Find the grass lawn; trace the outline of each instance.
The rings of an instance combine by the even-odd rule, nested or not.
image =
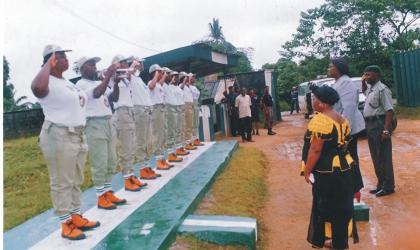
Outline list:
[[[416,120],[420,120],[420,107],[404,107],[396,105],[395,110],[396,114],[398,119],[405,119]]]
[[[3,228],[4,232],[9,230],[22,223],[51,208],[52,206],[50,195],[49,178],[48,170],[43,156],[38,144],[38,136],[33,137],[16,139],[16,140],[3,141],[3,163],[4,195],[4,223]],[[85,175],[85,181],[81,190],[85,190],[93,185],[88,157],[84,171]]]
[[[266,229],[261,219],[261,211],[265,204],[267,197],[267,187],[265,181],[268,172],[267,165],[267,160],[262,151],[255,148],[247,148],[239,147],[238,151],[232,158],[225,170],[218,178],[210,190],[215,197],[214,202],[209,208],[209,214],[214,215],[242,216],[256,218],[258,223],[258,237],[257,248],[261,249],[264,242],[264,235]],[[206,242],[199,239],[193,236],[187,236],[182,239],[188,241],[191,249],[203,250],[224,249],[248,249],[243,246],[223,246]]]

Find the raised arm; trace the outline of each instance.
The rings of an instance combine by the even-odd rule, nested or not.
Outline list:
[[[158,81],[158,72],[156,71],[153,78],[152,79],[151,83],[149,84],[148,85],[149,89],[152,90],[155,88],[156,84]]]
[[[55,58],[55,53],[54,51],[52,55],[49,59],[43,66],[39,73],[37,75],[32,82],[31,87],[33,93],[36,97],[41,98],[42,98],[48,95],[49,91],[49,79],[52,67],[53,69],[57,63],[56,56]]]
[[[97,86],[93,91],[93,96],[94,98],[98,98],[102,96],[105,92],[108,86],[108,84],[111,79],[115,74],[117,67],[115,64],[111,64],[113,65],[109,66],[106,72],[105,76],[100,85]],[[114,81],[117,81],[117,85],[120,80],[119,78],[114,77]],[[115,89],[115,86],[114,87]]]

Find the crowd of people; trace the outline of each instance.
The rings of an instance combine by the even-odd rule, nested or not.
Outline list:
[[[359,164],[357,141],[365,129],[377,180],[376,187],[369,192],[379,197],[395,193],[395,188],[392,160],[392,148],[391,139],[393,111],[391,92],[385,85],[380,82],[381,69],[377,65],[366,66],[362,80],[362,90],[366,96],[365,107],[362,115],[358,109],[358,91],[349,77],[349,69],[347,61],[342,58],[332,58],[328,68],[328,75],[336,79],[332,87],[325,86],[319,87],[315,85],[310,86],[313,96],[313,107],[317,113],[310,122],[304,137],[304,146],[302,152],[302,173],[306,182],[312,184],[313,201],[307,240],[315,248],[321,248],[348,249],[348,236],[353,236],[354,243],[358,242],[357,228],[354,217],[353,202],[354,197],[360,202],[360,191],[364,186]]]
[[[227,107],[230,119],[230,129],[232,137],[242,137],[242,142],[255,142],[252,139],[252,135],[259,135],[260,109],[264,117],[264,129],[267,129],[267,135],[274,135],[277,133],[272,130],[273,122],[273,99],[269,92],[269,86],[265,86],[263,96],[259,97],[255,92],[253,88],[249,88],[248,91],[244,88],[230,86],[228,89],[228,93],[224,93],[227,100]]]
[[[88,151],[90,158],[92,177],[96,191],[98,208],[106,210],[116,209],[118,205],[125,204],[126,200],[115,196],[112,187],[112,179],[118,163],[120,167],[126,191],[138,192],[148,184],[140,180],[153,180],[162,176],[155,169],[168,171],[175,165],[170,162],[182,162],[182,157],[203,144],[198,138],[199,114],[198,100],[201,92],[194,86],[196,81],[194,73],[177,72],[155,64],[148,69],[150,81],[146,84],[138,75],[143,69],[143,60],[133,57],[115,56],[106,70],[98,73],[96,65],[102,58],[85,56],[75,62],[82,78],[74,85],[63,77],[63,73],[70,67],[65,52],[71,52],[56,45],[47,45],[43,52],[43,63],[42,68],[33,81],[31,87],[33,94],[37,97],[45,115],[45,120],[41,131],[39,144],[47,164],[50,177],[51,197],[55,215],[59,217],[62,227],[62,237],[72,240],[80,240],[86,237],[82,230],[100,227],[100,222],[90,221],[81,215],[81,186],[84,181],[84,168]],[[139,176],[135,175],[133,165],[135,158],[140,167]],[[152,166],[149,161],[151,154],[156,156],[156,165]],[[115,138],[118,143],[118,160],[116,152]],[[166,148],[168,157],[163,156]],[[111,102],[115,111],[111,110]]]

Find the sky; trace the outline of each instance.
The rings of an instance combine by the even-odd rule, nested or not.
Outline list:
[[[259,70],[264,63],[275,63],[280,57],[278,52],[283,44],[291,39],[298,26],[301,12],[322,5],[325,0],[267,0],[263,1],[251,0],[213,0],[209,1],[197,0],[169,0],[151,1],[141,0],[131,1],[121,0],[117,1],[103,0],[74,0],[70,1],[56,0],[14,0],[4,2],[4,54],[10,65],[10,81],[15,87],[16,92],[15,99],[21,96],[28,96],[29,101],[37,102],[30,89],[30,84],[42,65],[42,52],[46,44],[55,44],[74,51],[67,53],[70,66],[63,76],[69,80],[77,75],[71,70],[74,62],[84,56],[98,56],[103,59],[97,65],[97,69],[105,69],[110,65],[112,57],[118,54],[126,56],[134,55],[141,58],[189,45],[193,42],[205,38],[209,33],[208,23],[218,17],[225,39],[237,47],[253,47],[252,67]]]

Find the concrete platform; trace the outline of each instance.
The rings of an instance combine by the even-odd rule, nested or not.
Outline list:
[[[188,156],[183,157],[183,162],[175,163],[175,167],[168,171],[156,171],[163,175],[159,179],[147,181],[149,186],[139,192],[128,192],[123,189],[123,181],[120,173],[115,176],[113,182],[113,188],[116,196],[127,199],[127,205],[121,206],[114,210],[105,210],[97,209],[96,204],[97,199],[93,187],[84,192],[82,197],[83,203],[82,210],[85,218],[101,221],[101,226],[90,231],[85,231],[86,239],[78,241],[70,241],[61,237],[61,228],[58,219],[53,215],[53,211],[49,210],[13,229],[4,234],[4,249],[138,249],[167,249],[175,239],[179,227],[185,218],[194,211],[217,177],[223,170],[238,147],[238,141],[223,141],[221,142],[206,142],[204,146],[192,151]],[[138,176],[138,166],[135,165],[135,172]],[[49,200],[49,195],[45,197]]]
[[[232,216],[221,216],[199,215],[189,215],[184,221],[179,229],[179,233],[182,235],[192,234],[200,239],[222,245],[244,245],[251,249],[256,249],[257,233],[257,223],[256,219],[246,217]]]

